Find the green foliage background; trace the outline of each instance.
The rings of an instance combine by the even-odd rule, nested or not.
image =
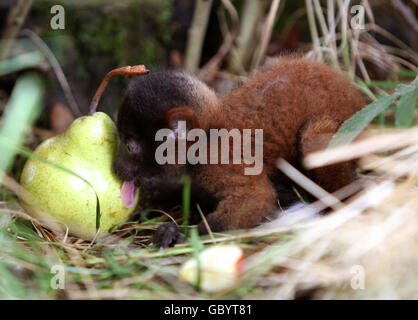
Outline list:
[[[160,68],[166,64],[166,47],[170,45],[174,28],[170,23],[172,2],[168,0],[155,1],[151,0],[127,1],[88,1],[88,5],[72,1],[46,1],[35,1],[31,13],[31,22],[39,29],[39,36],[43,38],[51,48],[67,75],[82,109],[87,108],[88,100],[93,95],[95,90],[107,71],[119,66],[128,65],[143,64],[152,70]],[[116,92],[123,92],[128,81],[122,77],[113,80],[105,94],[109,98],[103,110],[111,112],[119,106],[121,95]],[[62,4],[65,10],[65,30],[54,30],[50,27],[51,5]]]

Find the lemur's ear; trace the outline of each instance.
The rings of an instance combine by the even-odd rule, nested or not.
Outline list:
[[[200,123],[198,117],[192,109],[188,107],[176,107],[169,110],[166,114],[166,122],[168,126],[174,133],[176,137],[185,135],[186,131],[190,130],[194,128],[200,128]],[[181,122],[186,122],[184,128],[185,132],[179,132],[183,127],[180,126]]]

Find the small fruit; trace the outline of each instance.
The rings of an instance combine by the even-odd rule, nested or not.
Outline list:
[[[100,205],[100,227],[98,236],[105,235],[110,227],[116,224],[125,222],[134,209],[138,199],[138,194],[133,181],[123,182],[113,173],[112,166],[118,141],[117,131],[114,122],[104,113],[96,111],[101,96],[111,78],[115,75],[133,76],[146,74],[150,72],[142,65],[120,67],[111,71],[105,76],[92,99],[89,109],[89,116],[77,118],[65,132],[55,137],[48,139],[38,146],[34,153],[54,163],[59,164],[79,175],[82,179],[65,171],[33,158],[29,159],[25,164],[21,177],[21,184],[31,196],[30,204],[26,203],[27,211],[42,220],[53,228],[62,225],[65,231],[67,226],[70,233],[84,239],[93,239],[96,235],[96,221],[97,195]]]
[[[219,245],[204,250],[199,254],[199,258],[201,275],[201,281],[200,286],[204,291],[211,292],[219,292],[233,287],[237,282],[240,276],[242,263],[244,256],[241,248],[234,245]],[[198,266],[197,261],[194,257],[188,260],[180,267],[179,274],[180,279],[193,285],[196,285],[198,280]]]
[[[44,141],[34,152],[38,155],[73,171],[91,183],[99,198],[101,215],[100,224],[101,235],[105,234],[110,227],[118,223],[126,221],[133,210],[138,200],[138,193],[132,182],[122,183],[112,171],[112,165],[118,141],[117,131],[113,121],[105,113],[97,112],[89,116],[77,118],[64,133]],[[96,195],[91,186],[76,176],[33,158],[26,162],[21,177],[21,184],[33,197],[39,205],[40,209],[68,227],[70,233],[84,239],[92,239],[96,233]],[[37,217],[35,209],[27,205],[27,211]]]

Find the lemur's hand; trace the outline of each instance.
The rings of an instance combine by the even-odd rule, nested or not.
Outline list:
[[[177,244],[183,243],[185,239],[180,227],[174,224],[170,223],[164,223],[159,226],[153,235],[152,244],[161,248],[166,248],[171,247]]]

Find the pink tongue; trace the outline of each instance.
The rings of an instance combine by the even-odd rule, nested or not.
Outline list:
[[[123,205],[127,208],[131,208],[135,202],[136,198],[136,189],[134,183],[134,181],[124,181],[121,190],[121,196]]]

